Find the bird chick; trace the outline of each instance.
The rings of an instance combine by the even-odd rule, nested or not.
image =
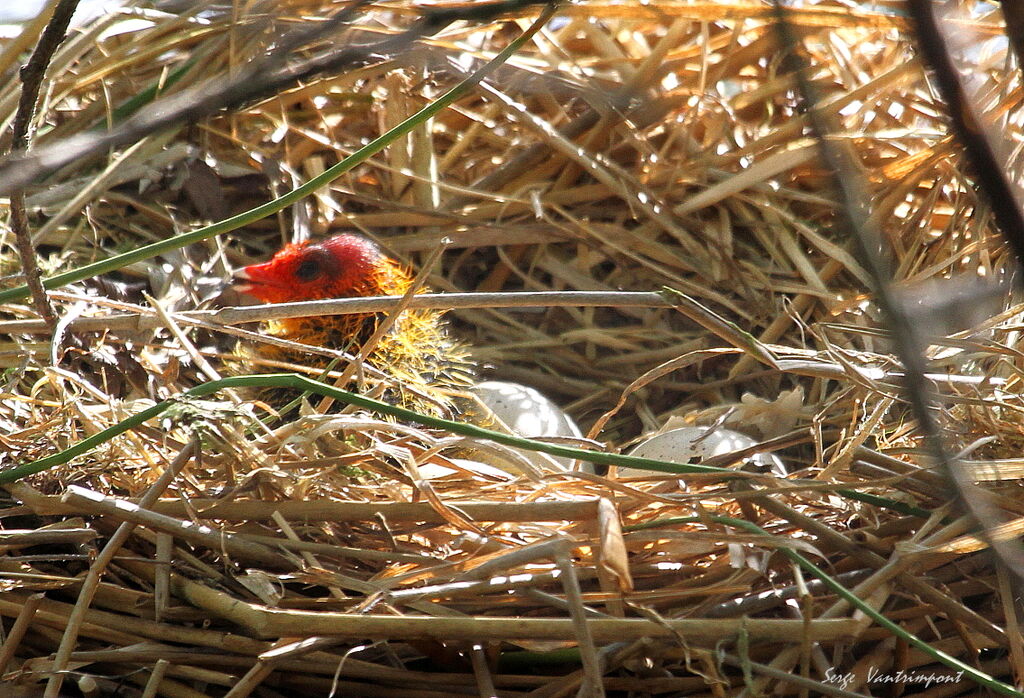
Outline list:
[[[288,244],[266,262],[249,266],[240,272],[236,289],[267,303],[276,303],[339,298],[402,295],[408,291],[413,280],[409,270],[383,253],[372,241],[356,234],[340,234],[321,241]],[[366,361],[377,369],[417,388],[464,388],[471,380],[471,365],[465,348],[450,336],[441,310],[406,310],[366,357]],[[273,337],[357,354],[385,317],[381,312],[343,315],[306,317],[270,321],[264,330]],[[259,351],[262,357],[323,368],[326,363],[321,357],[297,350],[268,345]],[[392,401],[409,404],[405,398]]]
[[[488,382],[473,388],[473,365],[464,346],[450,336],[441,310],[406,310],[366,357],[367,363],[396,379],[397,388],[385,391],[383,399],[426,413],[457,418],[495,429],[495,416],[508,421],[512,431],[525,430],[528,436],[579,436],[579,429],[556,405],[528,387],[505,383]],[[275,303],[338,298],[405,294],[414,282],[409,270],[384,254],[373,242],[357,234],[340,234],[322,241],[288,244],[265,263],[248,266],[238,274],[241,280],[235,288],[264,302]],[[358,354],[385,316],[380,312],[274,320],[267,323],[265,332],[279,338]],[[263,345],[259,357],[324,368],[328,362],[321,356],[274,345]],[[542,470],[560,470],[568,463],[530,452],[524,456]],[[534,412],[528,420],[510,410],[513,402]],[[474,458],[490,461],[492,456],[471,452]]]

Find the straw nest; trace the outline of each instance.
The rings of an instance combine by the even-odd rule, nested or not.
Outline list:
[[[168,695],[566,695],[738,695],[740,691],[875,692],[885,677],[903,677],[902,688],[938,695],[975,694],[982,680],[935,656],[936,650],[1007,683],[1024,679],[1024,663],[1012,583],[949,505],[952,490],[923,459],[866,272],[845,232],[834,228],[836,206],[764,5],[657,1],[568,5],[487,81],[427,123],[303,201],[238,230],[52,293],[62,321],[54,335],[4,329],[0,453],[6,468],[54,454],[169,397],[223,374],[236,337],[185,323],[181,311],[232,304],[221,285],[234,268],[265,258],[286,240],[358,229],[416,269],[450,238],[426,283],[438,291],[681,290],[680,306],[452,310],[450,320],[487,376],[534,385],[564,406],[602,450],[616,452],[666,423],[716,425],[745,432],[786,461],[790,477],[751,473],[730,482],[712,474],[533,473],[451,460],[466,446],[448,432],[363,410],[316,412],[318,398],[280,417],[230,391],[185,401],[64,465],[9,485],[2,536],[3,681],[32,696],[56,667],[77,688]],[[915,319],[928,334],[945,435],[1003,511],[1017,517],[1022,435],[1017,310],[1001,295],[982,303],[973,280],[1001,278],[1011,261],[970,183],[898,13],[837,3],[808,6],[792,14],[823,110],[840,126],[832,141],[855,153],[893,259],[896,288],[921,302]],[[48,276],[251,209],[315,176],[428,103],[530,26],[535,8],[489,23],[459,22],[399,50],[67,169],[27,192],[39,261]],[[337,8],[327,0],[292,0],[246,9],[131,11],[90,20],[61,45],[44,88],[37,148],[117,120],[117,108],[154,85],[170,93],[237,70],[288,30],[315,23]],[[1007,65],[999,17],[980,15],[956,25],[973,35],[980,107],[998,115],[1008,140],[1021,138],[1018,76]],[[297,51],[301,57],[343,42],[370,42],[409,27],[419,8],[403,1],[363,8],[354,27]],[[81,329],[83,320],[119,312],[151,317],[150,329]],[[0,90],[0,119],[12,120],[20,84],[9,78]],[[2,261],[8,288],[22,282],[7,228]],[[491,462],[521,464],[513,448],[477,445]],[[7,323],[36,317],[26,299],[2,307]],[[819,579],[801,560],[830,575],[881,621]],[[961,318],[939,301],[958,293],[967,298]],[[0,73],[11,77],[22,53],[6,51]],[[711,463],[738,469],[749,451]]]

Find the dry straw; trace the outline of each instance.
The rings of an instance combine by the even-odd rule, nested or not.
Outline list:
[[[0,460],[9,468],[52,455],[193,386],[222,376],[235,341],[264,342],[253,326],[226,331],[215,311],[238,300],[219,291],[231,269],[268,257],[283,241],[355,229],[416,268],[447,238],[452,240],[426,283],[436,292],[476,292],[449,316],[488,376],[534,385],[565,406],[594,441],[569,444],[614,452],[669,421],[737,428],[777,451],[793,480],[751,473],[726,481],[714,473],[535,473],[511,445],[477,444],[491,467],[474,464],[464,441],[441,429],[372,413],[272,412],[224,392],[185,402],[58,468],[9,485],[1,538],[2,681],[55,695],[61,680],[104,689],[128,680],[150,695],[559,695],[616,692],[715,695],[801,690],[806,696],[878,692],[870,677],[941,675],[943,691],[1010,693],[1024,678],[1024,651],[1013,587],[951,504],[950,488],[922,460],[868,281],[849,241],[832,229],[836,208],[764,4],[653,1],[567,4],[480,87],[305,200],[232,232],[51,294],[61,322],[47,337],[26,300],[0,306]],[[897,8],[837,3],[804,6],[792,14],[826,113],[843,128],[833,139],[856,156],[894,262],[896,290],[914,301],[915,320],[931,338],[929,371],[950,449],[963,455],[1016,536],[1024,406],[1020,394],[1019,307],[986,281],[1005,277],[1011,262],[974,191],[914,53],[907,23]],[[520,35],[540,13],[529,6],[495,22],[469,18],[389,53],[71,167],[26,191],[43,274],[64,272],[250,209],[315,177],[422,108]],[[288,30],[311,26],[339,8],[327,0],[294,0],[226,9],[183,3],[89,19],[56,52],[39,112],[38,147],[116,122],[137,94],[176,92],[238,71]],[[1019,77],[1006,53],[999,16],[984,10],[954,23],[972,38],[979,109],[999,120],[1009,142],[1020,140]],[[351,27],[296,50],[295,61],[346,43],[374,42],[407,29],[423,7],[403,0],[365,6]],[[20,83],[0,80],[0,123],[11,123]],[[21,282],[7,229],[1,260],[9,289]],[[13,74],[24,45],[3,40],[0,73]],[[370,397],[390,379],[367,370],[363,376]],[[705,465],[740,468],[744,452]]]

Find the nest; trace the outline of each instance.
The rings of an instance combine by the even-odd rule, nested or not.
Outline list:
[[[588,695],[727,695],[776,691],[842,695],[898,688],[934,696],[1004,690],[1024,677],[1013,582],[950,504],[951,488],[924,455],[870,277],[837,219],[837,205],[769,10],[764,5],[658,1],[567,5],[490,77],[412,132],[289,208],[217,237],[51,292],[62,322],[47,337],[27,300],[4,304],[0,455],[5,469],[51,457],[165,401],[170,405],[64,464],[7,485],[0,560],[3,681],[23,695],[77,689],[121,695]],[[395,419],[374,409],[328,409],[316,395],[288,412],[229,389],[185,399],[182,392],[221,378],[238,340],[258,356],[260,337],[190,320],[184,312],[236,303],[222,283],[234,268],[265,258],[287,240],[360,230],[402,262],[426,270],[435,291],[678,291],[667,304],[454,309],[447,316],[486,376],[535,386],[563,406],[591,440],[568,443],[615,455],[666,423],[739,430],[761,445],[703,463],[732,472],[652,473],[614,466],[606,473],[530,469],[522,450],[430,422]],[[905,20],[886,10],[822,3],[791,12],[822,112],[840,127],[830,140],[854,155],[892,259],[893,283],[925,335],[944,438],[1007,519],[1020,515],[1019,307],[981,281],[1004,278],[1013,263],[967,175],[915,53]],[[540,11],[529,6],[487,20],[474,16],[275,94],[65,169],[25,193],[43,274],[62,272],[246,211],[320,174],[432,101],[523,33]],[[42,148],[125,119],[142,95],[174,94],[267,54],[285,32],[314,25],[341,7],[327,0],[292,0],[238,11],[180,3],[92,18],[72,33],[53,58],[34,147]],[[1008,142],[1021,137],[1018,75],[1009,69],[1000,17],[978,13],[956,24],[972,36],[979,108],[997,115]],[[365,6],[344,30],[303,44],[295,60],[341,45],[364,45],[408,31],[423,8],[401,1]],[[743,465],[757,451],[774,451],[789,474],[752,472]],[[8,226],[1,262],[11,289],[22,281]],[[10,78],[0,90],[0,115],[12,120],[21,84]],[[21,49],[9,38],[0,49],[0,73],[13,77]],[[146,319],[129,325],[107,322],[117,312]],[[363,375],[362,391],[388,379]]]

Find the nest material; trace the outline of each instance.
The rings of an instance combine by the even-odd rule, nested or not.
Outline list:
[[[595,692],[722,696],[752,690],[875,690],[871,676],[953,676],[944,688],[973,694],[980,685],[866,616],[797,564],[799,554],[925,643],[1010,684],[1023,676],[1011,582],[957,520],[948,520],[949,487],[922,462],[865,272],[843,232],[832,229],[836,211],[766,9],[760,4],[593,2],[569,6],[489,81],[424,126],[292,209],[217,239],[53,295],[64,317],[99,315],[155,299],[163,326],[150,332],[60,333],[55,365],[48,344],[24,333],[5,339],[0,449],[10,465],[43,457],[218,374],[235,338],[179,326],[176,311],[229,302],[216,288],[232,267],[263,258],[292,237],[359,229],[413,267],[448,237],[453,241],[428,285],[443,290],[680,290],[692,299],[685,308],[569,308],[455,311],[452,324],[494,376],[545,390],[613,451],[672,419],[739,429],[778,450],[796,483],[761,475],[726,484],[713,475],[551,474],[535,479],[457,459],[468,444],[448,434],[363,413],[274,415],[231,394],[188,402],[66,465],[12,486],[4,520],[4,679],[31,692],[48,676],[63,637],[68,679],[111,687],[151,682],[162,695],[276,695],[268,691],[402,696]],[[1017,310],[1000,297],[989,307],[963,278],[999,278],[1011,263],[965,175],[900,19],[888,12],[822,4],[794,12],[824,110],[843,127],[834,138],[856,153],[893,255],[896,287],[917,296],[943,398],[945,433],[1009,517],[1019,515]],[[314,176],[417,110],[527,26],[521,22],[462,23],[392,54],[187,128],[148,138],[100,163],[85,163],[28,193],[45,271],[73,267],[251,207]],[[128,99],[174,75],[170,92],[231,70],[263,52],[282,31],[331,13],[332,3],[308,0],[236,15],[215,11],[98,17],[57,52],[37,144],[51,143],[103,123]],[[1013,116],[1019,92],[995,15],[960,23],[975,34],[982,110]],[[416,8],[395,2],[370,8],[339,41],[364,41],[408,27]],[[933,301],[962,291],[972,312],[951,327],[951,308]],[[19,85],[10,79],[0,91],[0,115],[12,116]],[[472,444],[513,465],[523,457],[495,445]],[[98,580],[85,615],[72,617],[72,604]],[[12,320],[33,317],[27,306],[7,305]],[[1007,139],[1020,137],[1019,119],[1005,119]],[[3,268],[16,271],[16,256],[5,248]],[[866,503],[849,491],[885,496]]]

